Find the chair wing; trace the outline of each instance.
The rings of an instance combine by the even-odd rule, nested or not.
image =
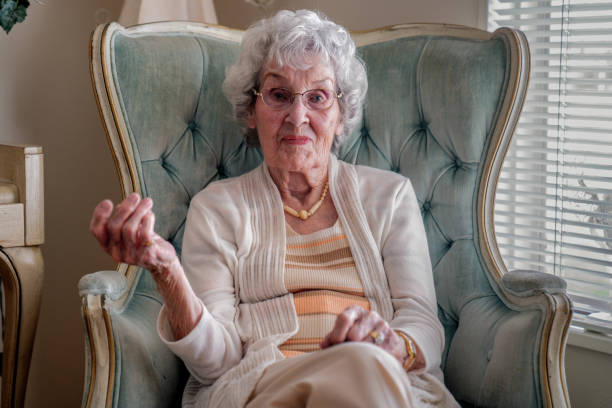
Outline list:
[[[429,243],[441,319],[447,335],[443,366],[448,387],[465,406],[516,407],[569,406],[563,368],[564,344],[571,311],[562,281],[546,279],[537,274],[507,272],[496,245],[493,224],[493,201],[499,171],[524,99],[529,70],[529,52],[523,34],[504,28],[493,33],[457,26],[429,24],[396,26],[353,35],[368,69],[369,89],[362,124],[340,148],[339,159],[399,172],[412,180],[421,208]],[[92,37],[91,64],[94,89],[115,161],[124,196],[135,191],[154,198],[157,218],[156,230],[180,251],[185,217],[191,197],[213,180],[240,175],[258,165],[262,159],[260,150],[245,145],[241,130],[231,117],[231,108],[220,90],[226,67],[237,58],[241,31],[190,23],[168,22],[124,28],[115,23],[97,28]],[[187,372],[157,337],[154,319],[162,303],[148,273],[122,264],[118,272],[100,272],[84,277],[79,284],[87,337],[87,371],[83,406],[133,406],[177,406]]]

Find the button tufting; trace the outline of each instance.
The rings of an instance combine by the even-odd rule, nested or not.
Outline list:
[[[367,127],[365,126],[364,125],[361,129],[361,136],[363,139],[367,139],[369,136],[369,132]]]
[[[225,170],[225,169],[221,163],[217,168],[217,173],[218,171],[219,176],[224,177],[226,175]]]
[[[425,201],[422,206],[422,210],[423,212],[427,212],[431,211],[432,206],[430,201]]]
[[[422,120],[418,125],[420,130],[422,131],[426,131],[428,127],[428,123],[424,120]]]
[[[457,156],[455,159],[454,166],[457,168],[461,168],[463,167],[463,163]]]
[[[192,131],[196,130],[198,126],[197,125],[195,122],[196,121],[190,121],[188,124],[188,129],[190,129]]]

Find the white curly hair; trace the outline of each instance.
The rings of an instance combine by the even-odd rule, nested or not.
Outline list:
[[[235,119],[246,128],[244,137],[250,146],[259,146],[256,130],[246,127],[248,115],[252,110],[256,100],[252,90],[260,88],[259,79],[261,71],[267,63],[273,62],[280,67],[287,66],[293,69],[308,69],[313,57],[318,57],[318,61],[328,64],[334,71],[336,81],[337,91],[342,93],[342,97],[338,99],[343,122],[343,131],[341,135],[336,135],[332,148],[335,153],[345,137],[351,133],[361,120],[362,108],[367,90],[367,77],[364,63],[355,53],[355,44],[346,29],[330,20],[321,13],[308,10],[299,10],[295,12],[284,10],[272,17],[258,21],[248,28],[244,34],[239,58],[237,62],[228,68],[223,85],[223,91],[232,105]]]

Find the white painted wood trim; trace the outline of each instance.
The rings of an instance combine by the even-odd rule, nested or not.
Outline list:
[[[166,21],[162,22],[149,23],[127,27],[124,27],[116,23],[111,23],[112,27],[112,31],[121,31],[126,35],[131,35],[135,36],[141,34],[147,35],[161,33],[159,34],[174,33],[186,33],[203,34],[230,41],[240,42],[244,31],[240,30],[213,24],[179,21]]]
[[[114,386],[114,353],[112,332],[106,322],[105,311],[103,307],[103,295],[87,295],[82,298],[83,305],[82,309],[86,332],[86,339],[90,342],[88,347],[90,354],[88,362],[89,379],[84,382],[84,394],[83,407],[90,408],[103,408],[111,405]]]
[[[127,158],[124,150],[122,146],[118,131],[114,118],[106,85],[105,72],[103,65],[103,49],[102,38],[108,26],[101,26],[97,27],[92,35],[90,49],[90,69],[92,84],[96,101],[98,105],[99,112],[107,135],[107,139],[112,153],[123,196],[125,197],[127,192],[135,191],[130,175]],[[107,50],[105,55],[109,55]]]
[[[5,247],[28,246],[40,245],[44,243],[44,192],[43,159],[42,148],[38,146],[22,145],[0,145],[0,180],[13,184],[17,190],[17,202],[22,204],[21,213],[17,213],[18,209],[15,203],[0,205],[0,245]]]
[[[567,344],[572,346],[595,351],[612,356],[612,336],[580,329],[572,327],[569,332]]]
[[[371,31],[359,31],[351,32],[351,35],[358,47],[392,40],[400,38],[418,36],[449,36],[483,41],[491,39],[492,33],[482,30],[466,26],[447,24],[425,23],[419,23],[417,24],[404,24],[394,25]]]
[[[44,243],[44,173],[42,148],[37,146],[29,146],[24,149],[24,174],[26,179],[25,188],[25,244],[28,246],[40,245]]]
[[[24,209],[24,203],[15,203],[13,204],[4,204],[0,205],[0,247],[18,247],[25,246],[25,232]]]
[[[529,81],[530,67],[530,59],[529,48],[526,38],[521,32],[507,28],[502,28],[495,31],[494,36],[502,38],[509,49],[512,59],[518,62],[509,73],[509,87],[515,91],[508,94],[502,104],[501,113],[505,112],[506,116],[498,118],[487,156],[488,160],[485,164],[485,170],[482,176],[478,198],[478,220],[479,243],[483,255],[488,255],[484,260],[494,273],[495,280],[499,283],[503,274],[507,272],[507,268],[500,254],[495,233],[494,218],[494,207],[496,190],[502,166],[523,106]]]

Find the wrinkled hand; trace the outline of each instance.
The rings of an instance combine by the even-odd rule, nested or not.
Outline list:
[[[154,232],[155,215],[152,211],[153,201],[149,198],[141,199],[138,194],[134,193],[117,205],[113,214],[113,203],[109,200],[105,200],[99,203],[94,210],[90,224],[90,230],[107,253],[111,255],[114,261],[126,263],[143,267],[154,273],[168,267],[178,259],[175,249],[171,244]]]
[[[337,317],[334,327],[327,335],[321,344],[321,348],[325,348],[345,342],[354,341],[358,341],[374,343],[374,339],[371,337],[370,333],[375,330],[384,336],[384,340],[379,346],[394,356],[402,363],[407,356],[406,348],[404,340],[400,337],[378,313],[367,310],[357,305],[354,305],[347,308],[341,313]]]

